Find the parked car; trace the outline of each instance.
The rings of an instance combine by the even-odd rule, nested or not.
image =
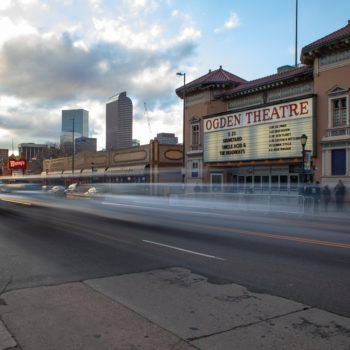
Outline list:
[[[77,192],[78,188],[78,183],[74,183],[74,184],[69,185],[65,191],[66,194]]]
[[[48,193],[53,194],[56,196],[60,196],[61,197],[65,196],[65,190],[66,190],[64,186],[60,186],[56,185],[58,186],[53,186],[48,192]]]
[[[89,198],[102,198],[102,194],[104,193],[104,188],[92,187],[88,189],[89,190],[85,192],[84,195],[85,196]]]

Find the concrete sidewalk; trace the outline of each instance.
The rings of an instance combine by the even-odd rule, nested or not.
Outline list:
[[[251,292],[241,286],[235,284],[219,285],[209,283],[207,279],[181,268],[168,269],[125,275],[54,286],[40,287],[7,292],[2,295],[0,301],[0,349],[37,350],[75,350],[79,349],[90,350],[120,349],[125,350],[156,350],[185,350],[190,349],[213,350],[253,350],[257,349],[312,350],[350,350],[350,319],[279,297]]]

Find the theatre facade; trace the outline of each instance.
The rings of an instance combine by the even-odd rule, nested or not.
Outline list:
[[[304,47],[301,52],[301,65],[279,67],[276,74],[251,81],[247,81],[226,71],[221,67],[177,89],[176,93],[181,98],[185,97],[185,154],[186,174],[185,178],[187,183],[228,184],[233,187],[260,190],[268,189],[294,191],[303,182],[310,180],[334,186],[338,179],[342,179],[346,186],[350,184],[350,150],[349,111],[348,107],[350,84],[350,22],[345,27]],[[306,139],[304,147],[301,141]]]

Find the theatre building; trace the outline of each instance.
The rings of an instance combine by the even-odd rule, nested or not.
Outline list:
[[[219,68],[175,90],[180,99],[185,96],[185,145],[186,183],[229,184],[234,188],[242,187],[257,190],[271,189],[292,191],[297,189],[299,184],[309,179],[334,186],[339,178],[350,188],[350,143],[349,110],[348,106],[350,85],[350,21],[345,27],[304,47],[301,52],[301,65],[279,67],[276,74],[251,81],[247,81]],[[305,146],[301,141],[307,137]]]

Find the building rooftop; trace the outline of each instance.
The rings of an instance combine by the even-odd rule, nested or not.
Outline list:
[[[119,100],[120,97],[127,97],[127,92],[125,91],[120,93],[119,93],[110,97],[106,103],[108,104],[109,103]]]
[[[254,80],[246,82],[229,90],[225,91],[222,96],[228,97],[233,95],[240,94],[262,90],[266,87],[266,88],[270,88],[274,86],[284,85],[290,81],[294,82],[299,79],[299,80],[305,78],[312,77],[312,68],[305,66],[299,66],[282,72],[267,76]]]
[[[195,90],[199,90],[204,87],[211,85],[220,85],[223,87],[236,86],[247,81],[225,70],[220,66],[218,70],[213,71],[209,70],[209,72],[197,79],[196,79],[189,83],[185,85],[186,92],[190,92]],[[175,90],[179,98],[183,98],[183,86]]]
[[[301,55],[301,61],[303,65],[293,67],[283,66],[278,73],[263,77],[255,80],[247,81],[229,72],[222,69],[222,66],[218,69],[214,71],[209,70],[209,72],[185,85],[186,94],[194,91],[198,91],[207,88],[212,85],[219,86],[225,89],[222,94],[216,96],[228,99],[236,95],[241,95],[271,88],[301,81],[311,79],[313,74],[313,60],[317,55],[328,54],[337,51],[345,50],[350,48],[350,20],[346,26],[302,48]],[[183,86],[176,89],[177,96],[183,99]]]
[[[303,63],[308,64],[312,64],[315,57],[324,54],[330,53],[334,48],[339,51],[343,48],[350,47],[350,19],[347,24],[347,25],[336,31],[317,40],[306,46],[302,48],[300,61]]]

